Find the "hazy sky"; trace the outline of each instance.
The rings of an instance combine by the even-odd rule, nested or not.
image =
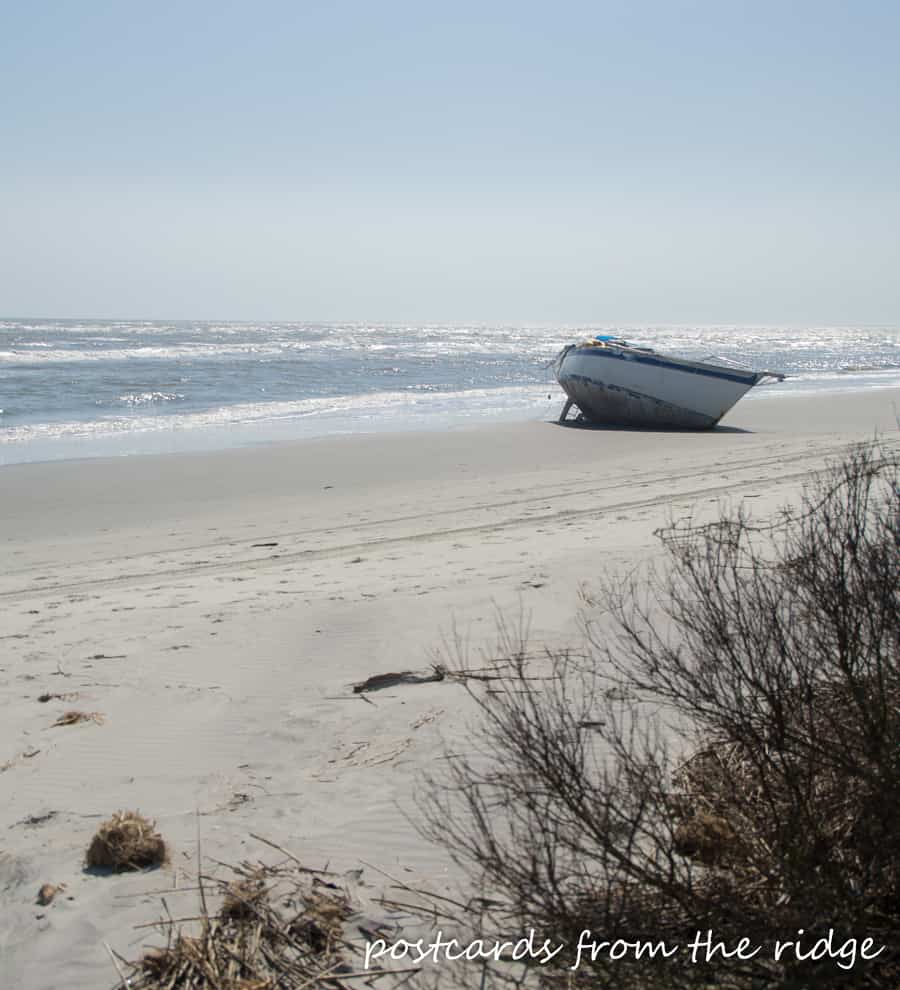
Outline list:
[[[617,2],[341,2],[129,2],[7,2],[0,17],[0,314],[19,315],[224,319],[584,322],[900,322],[900,4],[896,1]]]

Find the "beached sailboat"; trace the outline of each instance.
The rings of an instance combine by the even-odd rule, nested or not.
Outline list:
[[[685,429],[711,429],[750,388],[760,384],[783,380],[785,376],[774,372],[749,370],[720,359],[696,361],[663,354],[648,348],[635,346],[613,336],[600,335],[582,343],[569,345],[560,352],[554,364],[557,380],[568,396],[559,421],[564,422],[572,405],[576,405],[586,421],[599,424],[630,427]]]

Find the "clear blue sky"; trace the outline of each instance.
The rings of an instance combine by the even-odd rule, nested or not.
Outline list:
[[[7,2],[0,9],[0,314],[221,319],[669,322],[900,322],[900,4],[895,0],[704,2],[342,2]]]

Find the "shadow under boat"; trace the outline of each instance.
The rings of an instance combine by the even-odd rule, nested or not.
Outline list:
[[[753,434],[754,430],[719,423],[712,427],[701,429],[686,427],[660,425],[650,426],[620,425],[594,422],[587,420],[580,416],[563,420],[559,418],[546,421],[551,424],[563,428],[599,432],[622,433],[656,434],[660,433],[693,435],[702,434]]]

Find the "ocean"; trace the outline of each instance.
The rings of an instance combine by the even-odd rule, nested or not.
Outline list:
[[[790,375],[786,382],[750,392],[743,404],[761,393],[788,396],[797,392],[900,387],[900,328],[891,326],[796,327],[571,325],[567,326],[326,323],[264,323],[61,320],[0,320],[0,464],[40,460],[212,449],[346,433],[445,428],[485,422],[553,419],[564,399],[549,366],[561,346],[596,333],[613,333],[631,342],[694,358],[718,357]]]

